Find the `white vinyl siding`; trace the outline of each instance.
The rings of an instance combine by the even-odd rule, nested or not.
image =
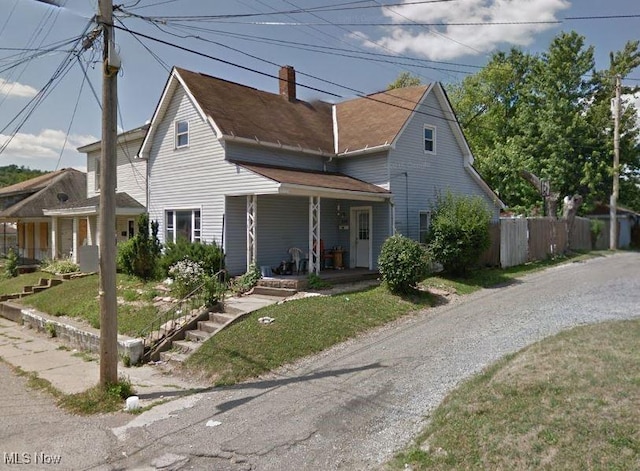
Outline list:
[[[431,222],[431,211],[419,211],[419,236],[418,241],[421,243],[425,243],[429,230]]]
[[[416,216],[420,211],[433,209],[439,196],[449,192],[482,197],[495,218],[499,218],[499,210],[493,203],[486,192],[465,167],[465,151],[456,138],[452,129],[457,124],[447,117],[442,110],[443,103],[436,95],[436,87],[427,96],[418,110],[425,114],[415,114],[408,122],[401,136],[397,139],[395,148],[389,150],[390,188],[394,195],[395,229],[399,232],[416,240],[420,237],[420,220]],[[424,137],[425,119],[429,120],[428,125],[438,129],[437,155],[425,153],[422,144]]]
[[[127,193],[142,205],[146,207],[147,199],[146,176],[147,160],[137,159],[136,157],[142,142],[142,138],[118,143],[116,155],[117,157],[117,176],[116,191]],[[99,194],[100,150],[88,153],[87,158],[87,197],[90,198]]]
[[[225,214],[225,195],[245,195],[252,192],[261,193],[273,193],[277,191],[277,184],[224,160],[225,149],[216,138],[214,131],[208,122],[202,119],[187,94],[181,87],[177,86],[175,92],[168,103],[162,119],[156,124],[157,128],[153,136],[149,156],[149,219],[159,221],[159,237],[161,242],[165,242],[166,229],[165,211],[180,209],[201,208],[201,240],[220,244],[222,240],[223,219]],[[174,143],[175,121],[188,121],[190,145],[179,153],[175,152]]]
[[[369,154],[351,157],[346,157],[338,159],[338,171],[353,177],[379,186],[389,190],[389,170],[387,152],[380,152],[382,153]]]

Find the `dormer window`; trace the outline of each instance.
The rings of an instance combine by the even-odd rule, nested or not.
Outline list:
[[[424,125],[424,149],[425,153],[429,153],[434,154],[436,153],[436,128],[432,126]]]
[[[189,121],[177,121],[175,124],[175,147],[176,149],[190,146],[189,145]]]

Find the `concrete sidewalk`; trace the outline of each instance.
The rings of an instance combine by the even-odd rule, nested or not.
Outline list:
[[[84,391],[99,383],[99,355],[73,349],[57,338],[51,338],[43,332],[39,332],[27,325],[23,325],[0,316],[0,358],[9,364],[28,372],[32,372],[51,383],[53,387],[65,394],[72,394]],[[156,400],[174,397],[209,388],[209,384],[183,378],[158,364],[149,364],[126,368],[120,363],[118,367],[119,375],[130,379],[143,407]],[[237,317],[277,302],[283,298],[270,296],[254,295],[228,298],[225,304],[234,309]]]
[[[99,368],[98,355],[71,349],[55,338],[51,338],[28,327],[0,317],[0,358],[10,364],[28,372],[32,372],[45,379],[64,394],[71,394],[81,392],[99,384]],[[119,364],[119,375],[126,377],[131,381],[143,407],[158,399],[165,399],[189,393],[195,390],[207,388],[206,384],[190,381],[171,373],[156,365],[146,365],[126,368]]]

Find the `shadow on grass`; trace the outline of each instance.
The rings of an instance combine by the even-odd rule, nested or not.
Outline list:
[[[248,382],[230,386],[224,386],[216,388],[216,390],[222,390],[235,391],[245,389],[259,389],[264,390],[257,394],[217,404],[216,407],[219,413],[223,413],[245,404],[269,392],[270,390],[291,384],[331,377],[335,377],[383,367],[379,362],[374,363],[357,367],[314,372],[304,375],[292,377],[285,377],[277,379]]]

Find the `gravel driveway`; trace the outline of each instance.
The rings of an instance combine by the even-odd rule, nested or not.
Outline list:
[[[506,288],[483,290],[453,303],[424,311],[260,379],[233,387],[217,389],[164,404],[140,415],[121,428],[113,429],[119,444],[111,451],[111,463],[97,469],[231,469],[287,470],[376,469],[413,438],[425,424],[431,412],[457,384],[504,355],[565,329],[582,324],[640,316],[640,253],[620,253],[583,262],[562,265],[529,276]]]

